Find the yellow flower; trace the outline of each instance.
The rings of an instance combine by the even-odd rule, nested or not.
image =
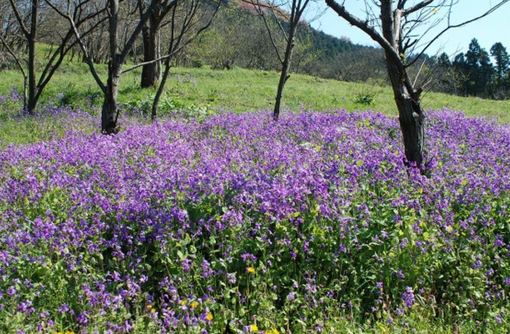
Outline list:
[[[255,273],[256,270],[254,269],[256,268],[250,267],[247,268],[248,273]]]
[[[188,300],[182,300],[180,304],[181,305],[183,306],[186,305],[187,301]]]
[[[272,330],[267,334],[279,334],[279,331],[276,329],[274,329]]]
[[[258,331],[258,327],[255,325],[250,325],[250,328],[252,332],[254,332]]]
[[[212,313],[208,313],[208,315],[206,317],[207,320],[211,321],[213,318],[213,317]]]
[[[193,308],[197,308],[199,304],[199,303],[195,301],[191,303],[191,307]]]
[[[64,334],[61,332],[55,332],[55,334]]]
[[[72,331],[66,331],[65,334],[74,334],[74,332]]]

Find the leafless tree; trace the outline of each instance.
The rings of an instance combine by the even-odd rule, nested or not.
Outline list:
[[[345,0],[340,3],[334,0],[325,0],[326,4],[350,24],[360,29],[368,35],[382,47],[385,54],[386,66],[392,87],[399,115],[400,126],[403,137],[406,158],[408,163],[418,165],[422,173],[426,172],[427,167],[424,161],[424,113],[420,99],[423,88],[418,85],[416,80],[411,79],[408,70],[440,36],[451,29],[463,26],[486,16],[493,12],[510,0],[500,0],[478,16],[464,22],[454,23],[452,16],[455,8],[460,0],[365,0],[366,18],[362,19],[354,15],[352,8],[347,8],[345,3],[353,3]],[[431,38],[425,40],[426,33],[433,33],[442,22],[442,29]]]
[[[281,101],[285,84],[290,77],[289,72],[298,29],[299,25],[303,24],[302,19],[306,9],[307,9],[311,0],[285,0],[281,1],[244,0],[253,6],[253,8],[264,20],[271,43],[275,50],[279,61],[281,65],[281,71],[278,85],[273,114],[274,120],[278,120],[281,107]],[[282,49],[278,44],[278,35],[282,36],[284,41],[284,46]],[[277,30],[273,29],[272,25],[277,25]],[[290,7],[288,13],[285,9],[286,6]]]
[[[144,88],[156,86],[161,74],[161,61],[152,62],[161,56],[160,47],[160,30],[163,22],[170,11],[177,5],[177,1],[159,3],[159,4],[154,7],[148,20],[142,29],[143,51],[143,61],[147,63],[147,64],[143,66],[141,77],[141,87]],[[139,0],[138,2],[140,17],[142,17],[150,4],[151,0]]]
[[[164,68],[164,72],[153,102],[151,117],[153,121],[156,119],[159,102],[165,86],[171,67],[171,61],[175,55],[181,51],[184,47],[190,43],[210,26],[221,4],[221,0],[206,2],[199,0],[189,0],[185,1],[180,1],[178,5],[173,7],[171,13],[171,17],[169,23],[170,36],[168,42],[168,49],[165,56],[161,60],[165,59]]]
[[[0,24],[1,22],[0,31],[0,63],[2,67],[9,68],[14,66],[20,70],[24,76],[25,80],[24,88],[28,89],[27,78],[24,66],[22,64],[22,60],[19,54],[26,43],[22,42],[25,38],[21,32],[21,28],[18,24],[10,3],[8,2],[2,2],[0,5]]]
[[[104,134],[111,134],[119,132],[119,126],[118,122],[119,110],[117,106],[117,100],[119,89],[121,76],[123,72],[122,68],[135,42],[156,5],[168,6],[172,2],[178,1],[176,0],[152,0],[133,30],[128,32],[124,31],[122,42],[119,29],[120,22],[121,4],[129,4],[129,1],[113,0],[109,0],[93,2],[98,8],[95,12],[106,12],[108,23],[108,43],[109,47],[108,74],[106,83],[102,81],[97,72],[89,52],[82,38],[83,33],[79,29],[74,16],[70,14],[73,8],[91,3],[91,0],[67,0],[67,10],[61,10],[52,4],[52,6],[60,15],[68,21],[73,28],[74,34],[77,39],[90,70],[96,82],[104,94],[104,99],[102,109],[101,129]]]
[[[67,54],[76,42],[72,27],[68,26],[61,32],[53,37],[53,41],[57,42],[57,47],[49,54],[48,59],[44,64],[39,76],[37,77],[38,70],[36,66],[37,59],[36,50],[36,42],[38,42],[38,36],[40,24],[40,20],[49,17],[49,8],[46,0],[27,0],[19,1],[9,0],[12,20],[3,23],[4,29],[11,29],[4,35],[0,35],[0,42],[8,52],[14,59],[24,78],[24,107],[30,115],[34,113],[38,101],[43,91],[62,62]],[[68,15],[73,15],[76,27],[80,27],[86,23],[95,19],[101,12],[89,14],[84,14],[82,6],[78,6]],[[22,41],[23,48],[16,48],[16,45],[9,43],[8,38],[14,38],[14,40]],[[84,35],[88,34],[95,27],[94,24],[91,28],[84,31]]]

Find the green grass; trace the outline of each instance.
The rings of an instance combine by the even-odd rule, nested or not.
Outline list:
[[[248,70],[238,68],[228,71],[221,70],[176,68],[172,73],[182,75],[190,74],[197,86],[189,82],[182,83],[174,77],[167,86],[167,90],[172,94],[178,96],[184,104],[209,105],[216,108],[222,108],[239,112],[261,109],[272,109],[274,105],[274,98],[279,77],[279,72]],[[300,108],[320,110],[344,108],[348,111],[372,109],[391,115],[397,114],[391,88],[359,83],[350,83],[318,78],[299,74],[292,74],[284,90],[283,104],[286,109],[295,110]],[[465,111],[468,116],[477,117],[497,117],[503,122],[510,122],[510,101],[498,101],[459,97],[438,93],[429,92],[424,94],[423,105],[425,109],[436,109],[444,107]],[[124,81],[130,85],[133,96],[144,97],[144,92],[136,87],[139,81],[131,76]],[[373,96],[374,102],[370,105],[357,103],[359,95],[366,95]]]
[[[274,105],[274,97],[280,73],[272,71],[247,70],[238,68],[229,71],[206,68],[195,69],[189,68],[173,68],[172,77],[167,84],[166,90],[181,106],[206,106],[240,112],[261,109],[271,109]],[[292,111],[300,108],[320,110],[344,108],[348,111],[371,109],[391,115],[397,114],[391,88],[359,83],[350,83],[324,79],[293,73],[284,90],[283,107]],[[497,117],[503,122],[510,122],[510,101],[498,101],[452,96],[445,94],[428,92],[423,95],[423,105],[426,110],[445,107],[465,111],[468,116],[477,117]],[[99,95],[100,91],[84,63],[67,62],[58,72],[48,86],[42,98],[43,104],[53,97],[60,93],[76,95]],[[132,71],[122,77],[119,101],[125,103],[149,99],[155,93],[154,89],[139,89],[139,71]],[[5,71],[0,73],[0,95],[4,94],[14,86],[21,91],[22,87],[22,77],[17,71]],[[371,104],[358,103],[360,96],[368,96],[373,100]],[[106,71],[105,65],[98,65],[99,73],[104,78]],[[184,78],[188,74],[192,78]]]
[[[237,68],[230,70],[216,70],[205,68],[173,68],[162,101],[160,110],[176,108],[187,108],[191,114],[196,111],[224,110],[238,112],[242,112],[273,108],[276,89],[280,74],[274,71],[262,71]],[[312,109],[317,110],[344,109],[351,111],[371,109],[393,116],[398,115],[390,87],[371,84],[340,82],[298,74],[292,74],[284,92],[283,101],[284,110]],[[40,112],[44,113],[44,106],[52,105],[65,106],[90,112],[99,120],[98,110],[102,102],[102,94],[84,62],[71,61],[68,56],[46,88],[39,102]],[[14,113],[19,113],[22,105],[0,106],[0,148],[12,143],[25,144],[58,136],[73,126],[64,121],[57,124],[46,124],[47,120],[41,119],[20,121],[10,116]],[[494,117],[505,123],[510,122],[510,101],[499,101],[460,97],[440,93],[426,92],[423,96],[423,106],[427,110],[445,107],[464,112],[471,117]],[[143,109],[148,113],[156,89],[140,89],[139,84],[141,70],[137,69],[122,76],[119,100],[121,110],[126,113],[135,108]],[[9,70],[0,72],[0,96],[5,96],[14,86],[20,93],[23,89],[23,79],[19,71]],[[104,80],[107,73],[106,64],[101,64],[96,66],[100,77]],[[39,55],[47,55],[49,50],[47,46],[41,45]],[[96,108],[90,108],[91,102]]]
[[[187,108],[191,114],[196,111],[224,110],[238,112],[242,112],[273,108],[276,89],[279,78],[279,73],[272,71],[249,70],[238,68],[231,70],[213,70],[209,68],[173,68],[170,80],[167,83],[160,110],[176,108]],[[397,112],[390,87],[358,83],[350,83],[324,79],[298,74],[292,74],[284,92],[283,101],[284,110],[312,109],[317,110],[344,109],[351,111],[371,109],[396,117]],[[40,112],[44,113],[44,106],[52,105],[65,106],[90,112],[100,121],[98,111],[102,102],[102,95],[85,63],[67,61],[56,74],[46,89],[39,103]],[[51,120],[39,119],[27,119],[21,123],[18,119],[8,115],[20,111],[21,105],[0,107],[0,148],[12,143],[19,144],[26,144],[60,136],[67,130],[74,127],[64,121],[53,124]],[[469,117],[494,117],[505,123],[510,122],[510,101],[499,101],[460,97],[437,93],[428,92],[423,95],[423,106],[427,110],[445,107],[465,112]],[[139,88],[140,70],[135,70],[124,75],[121,80],[119,102],[124,114],[135,108],[146,110],[147,115],[156,89],[143,89]],[[23,80],[19,71],[2,71],[0,75],[0,96],[4,96],[14,87],[21,92]],[[106,78],[106,65],[97,65],[100,76]],[[90,109],[91,101],[95,108]]]

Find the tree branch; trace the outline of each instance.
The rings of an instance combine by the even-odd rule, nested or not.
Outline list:
[[[347,21],[352,25],[360,29],[368,35],[382,47],[386,53],[394,58],[399,60],[398,64],[404,65],[401,64],[400,57],[397,52],[390,43],[373,28],[369,26],[367,21],[363,21],[348,12],[344,6],[339,4],[334,0],[325,0],[328,6],[334,10],[338,15]]]
[[[158,4],[159,0],[153,0],[147,9],[145,13],[141,18],[138,24],[125,44],[123,49],[119,57],[119,59],[120,63],[124,63],[124,61],[129,53],[134,43],[143,27],[149,18],[154,7]],[[176,2],[179,0],[174,0],[171,2]]]
[[[433,0],[425,0],[420,3],[419,3],[412,7],[406,10],[402,10],[402,16],[406,16],[420,10],[421,9],[427,6],[433,2]]]
[[[201,34],[205,30],[211,25],[213,19],[217,13],[219,8],[221,4],[221,0],[216,3],[218,4],[210,20],[196,32],[194,36],[190,37],[187,41],[180,45],[182,38],[187,31],[191,25],[191,21],[196,13],[196,7],[192,8],[187,14],[181,27],[181,31],[177,34],[180,36],[176,39],[174,35],[175,35],[175,28],[174,24],[175,20],[175,5],[172,15],[172,23],[170,43],[169,49],[166,55],[150,61],[139,63],[127,69],[122,71],[121,74],[129,72],[143,66],[155,63],[160,61],[169,59],[179,52]]]
[[[29,30],[27,29],[16,5],[13,1],[14,0],[9,0],[10,3],[17,20],[23,32],[26,36],[29,36],[30,34]]]
[[[75,36],[71,28],[57,49],[46,66],[41,76],[37,85],[38,89],[37,96],[37,99],[45,87],[49,82],[71,48],[79,42],[76,40],[66,47],[72,36]],[[96,27],[103,23],[106,19],[106,17],[95,23],[95,24],[82,34],[82,37],[87,35],[93,31]],[[89,16],[81,20],[76,24],[79,26],[84,23],[90,18],[95,16],[96,15]],[[58,55],[58,59],[54,65],[53,64]]]
[[[16,55],[9,45],[7,43],[3,37],[3,36],[0,35],[0,40],[7,50],[11,55],[14,59],[22,74],[25,78],[27,77],[26,73],[22,65],[20,60]]]
[[[262,18],[272,46],[276,53],[278,59],[280,63],[283,63],[283,59],[281,55],[279,47],[276,45],[276,41],[275,41],[268,22],[266,16],[261,8],[262,7],[271,9],[273,8],[266,4],[261,4],[259,0],[251,0],[249,1],[245,0],[246,3],[252,4],[257,12]],[[283,30],[280,24],[279,28]],[[274,11],[272,11],[273,15],[275,15]]]
[[[68,13],[66,14],[56,8],[50,1],[46,1],[51,8],[55,10],[55,11],[69,22],[72,30],[83,53],[88,66],[96,82],[100,88],[103,93],[106,93],[106,86],[99,77],[96,70],[89,53],[87,48],[83,42],[82,35],[81,37],[74,20],[70,13],[70,5],[68,2]],[[107,9],[106,7],[100,12],[106,11]],[[81,7],[81,3],[77,8]]]
[[[422,50],[410,63],[405,66],[409,67],[413,65],[425,52],[437,39],[449,30],[461,27],[481,19],[489,15],[499,8],[505,4],[510,1],[510,0],[503,0],[494,6],[484,13],[472,19],[463,22],[458,24],[452,25],[450,24],[434,37]],[[328,1],[330,0],[325,0]]]

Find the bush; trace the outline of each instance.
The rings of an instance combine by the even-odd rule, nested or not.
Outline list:
[[[359,93],[358,93],[356,97],[355,102],[356,103],[364,105],[370,106],[375,104],[375,94],[363,91]]]

